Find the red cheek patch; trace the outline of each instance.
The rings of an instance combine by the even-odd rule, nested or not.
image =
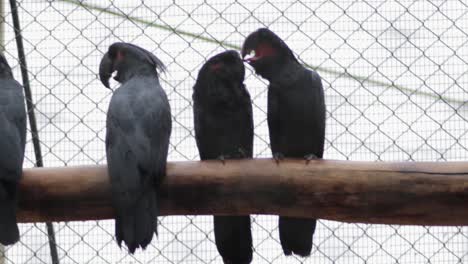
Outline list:
[[[216,71],[220,69],[221,67],[222,69],[222,63],[216,63],[211,65],[210,66],[210,70],[212,71]]]
[[[247,62],[250,62],[258,60],[264,57],[273,56],[276,54],[276,51],[271,45],[263,43],[259,45],[258,45],[256,49],[255,50],[255,56],[250,58],[246,59]]]
[[[118,50],[116,58],[119,62],[119,60],[123,60],[124,59],[124,55],[123,52],[119,51]]]
[[[271,56],[275,55],[276,52],[275,49],[273,49],[271,45],[267,44],[260,44],[255,51],[256,53],[256,57],[264,57]]]

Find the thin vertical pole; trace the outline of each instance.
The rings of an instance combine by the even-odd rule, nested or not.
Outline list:
[[[4,45],[5,41],[4,31],[5,27],[5,17],[6,15],[4,13],[4,1],[2,0],[0,0],[0,14],[1,18],[0,23],[0,52],[3,53],[5,49]]]
[[[4,37],[4,31],[5,27],[4,26],[5,22],[4,5],[4,1],[2,0],[0,0],[0,18],[1,16],[0,25],[0,53],[3,53],[5,48],[4,47],[4,42],[5,44]],[[5,255],[5,249],[4,245],[0,244],[0,264],[4,264],[6,256]]]
[[[36,167],[43,167],[43,162],[36,119],[34,109],[34,104],[32,98],[32,96],[28,74],[25,54],[24,51],[23,41],[21,31],[16,0],[10,0],[11,11],[18,53],[22,77],[26,100],[27,110],[31,132],[34,150],[36,161]],[[53,264],[59,264],[54,228],[52,223],[46,223],[51,257]]]

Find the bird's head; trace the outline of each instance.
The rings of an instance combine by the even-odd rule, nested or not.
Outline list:
[[[129,43],[117,42],[110,45],[108,50],[104,55],[100,63],[99,70],[99,76],[101,81],[105,87],[110,88],[109,84],[109,80],[113,72],[118,71],[114,79],[120,83],[124,82],[140,71],[148,71],[146,70],[157,72],[156,70],[165,71],[165,66],[157,57],[150,52],[138,46]]]
[[[207,102],[216,103],[223,102],[224,107],[226,107],[237,100],[238,96],[244,93],[244,83],[245,68],[242,60],[240,57],[238,52],[233,50],[229,50],[220,53],[207,60],[200,70],[194,88],[194,97],[207,103]]]
[[[297,61],[293,53],[284,41],[273,32],[267,28],[261,28],[248,35],[243,44],[241,51],[241,55],[245,62],[249,63],[255,70],[257,74],[259,74],[263,77],[267,78],[274,75],[274,69],[289,61]]]
[[[244,81],[245,69],[242,59],[240,57],[238,52],[234,50],[229,50],[220,53],[210,58],[202,67],[199,73],[199,78],[205,78],[209,75],[219,80],[227,81],[237,83],[241,83]]]

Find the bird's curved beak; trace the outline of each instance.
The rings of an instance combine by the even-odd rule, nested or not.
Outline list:
[[[260,57],[256,55],[256,50],[247,50],[243,56],[241,57],[244,59],[241,59],[245,62],[249,63],[249,64],[256,60],[258,60]]]
[[[103,57],[100,63],[99,70],[99,77],[102,83],[106,88],[110,89],[109,80],[111,78],[113,70],[113,65],[112,61],[109,56],[107,52],[106,52]]]
[[[254,36],[249,36],[245,41],[242,47],[241,52],[241,56],[243,61],[250,64],[254,61],[258,59],[259,59],[259,57],[257,53],[257,49],[258,43],[257,38]]]
[[[256,49],[259,43],[258,36],[259,35],[255,32],[247,36],[247,38],[245,39],[241,49],[241,56],[243,61],[248,63],[250,64],[254,59],[256,55]]]
[[[250,62],[247,60],[249,59],[245,57],[249,55],[252,53],[252,50],[248,48],[244,47],[242,47],[241,52],[241,57],[244,62]]]

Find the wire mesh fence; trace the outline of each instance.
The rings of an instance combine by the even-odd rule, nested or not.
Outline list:
[[[103,88],[97,77],[98,62],[109,45],[116,41],[132,42],[154,52],[168,66],[168,73],[161,77],[172,107],[173,125],[169,160],[198,160],[198,155],[194,139],[191,94],[198,70],[208,57],[226,49],[238,49],[246,36],[257,28],[267,26],[283,38],[305,64],[317,71],[323,77],[327,107],[327,124],[325,158],[334,159],[384,161],[443,161],[466,160],[468,151],[468,7],[465,1],[283,1],[279,0],[219,1],[96,1],[57,0],[53,1],[19,0],[17,4],[44,165],[61,166],[105,163],[104,139],[105,115],[111,92]],[[317,227],[312,255],[307,259],[283,256],[279,242],[276,216],[254,216],[252,225],[255,251],[253,263],[463,263],[468,260],[468,230],[463,227],[430,227],[348,224],[321,220]],[[214,242],[211,216],[160,217],[159,237],[145,251],[130,255],[118,248],[114,240],[113,221],[62,222],[54,223],[58,261],[51,258],[47,229],[43,223],[20,225],[21,242],[6,248],[4,263],[221,263]],[[255,130],[255,157],[271,157],[266,120],[266,84],[248,68],[245,82],[253,99]],[[21,78],[11,10],[7,2],[2,1],[4,10],[2,35],[4,52],[19,82]],[[32,167],[36,162],[30,135],[24,167]]]

